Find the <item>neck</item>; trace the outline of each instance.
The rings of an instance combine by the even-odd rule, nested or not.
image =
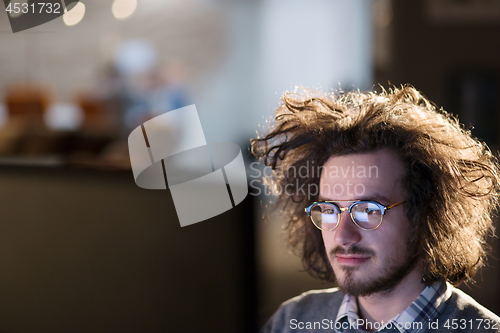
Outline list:
[[[388,321],[398,314],[405,310],[421,293],[425,289],[425,285],[421,282],[422,278],[422,274],[416,266],[393,290],[388,293],[380,293],[374,294],[364,297],[358,297],[358,316],[368,322],[375,323],[384,321],[384,323]]]

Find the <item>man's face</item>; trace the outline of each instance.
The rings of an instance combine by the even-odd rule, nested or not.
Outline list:
[[[339,224],[333,231],[322,231],[324,244],[340,290],[354,296],[365,296],[380,292],[390,292],[415,266],[415,245],[409,243],[410,235],[409,224],[403,204],[386,211],[382,224],[375,230],[362,230],[352,220],[347,211],[342,213]],[[336,201],[340,207],[347,207],[355,200],[374,200],[386,206],[407,200],[401,188],[401,180],[404,175],[403,163],[393,151],[385,149],[373,153],[333,156],[324,165],[320,181],[320,201]]]

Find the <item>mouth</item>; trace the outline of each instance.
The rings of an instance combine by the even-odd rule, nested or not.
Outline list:
[[[350,265],[354,266],[356,265],[360,265],[370,260],[370,257],[358,255],[336,255],[335,258],[340,265]]]

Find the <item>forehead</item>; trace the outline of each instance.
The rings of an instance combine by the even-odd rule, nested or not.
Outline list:
[[[387,149],[383,149],[374,152],[330,157],[324,165],[321,172],[320,189],[320,199],[327,200],[380,199],[384,201],[391,200],[400,199],[402,194],[401,185],[401,180],[404,175],[404,165],[399,156],[391,150]]]

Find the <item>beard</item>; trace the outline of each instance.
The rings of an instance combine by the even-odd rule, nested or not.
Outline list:
[[[344,278],[341,280],[335,277],[339,290],[346,294],[356,297],[363,297],[378,293],[385,295],[389,294],[412,270],[416,266],[418,262],[416,242],[414,241],[408,245],[404,254],[396,258],[392,257],[386,263],[379,276],[368,277],[367,281],[359,278],[357,280],[354,276],[355,271],[360,267],[346,266],[339,267],[344,273]],[[354,245],[346,249],[338,246],[330,252],[331,259],[336,254],[351,254],[368,255],[372,258],[376,258],[372,250]]]

